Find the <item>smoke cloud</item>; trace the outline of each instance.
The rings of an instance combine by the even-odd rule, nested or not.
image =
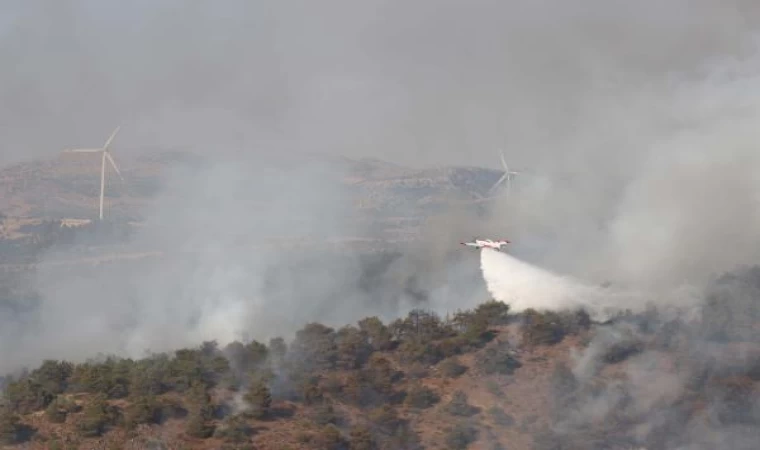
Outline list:
[[[758,4],[750,1],[576,1],[421,1],[412,5],[382,1],[270,2],[104,1],[50,0],[37,2],[7,1],[0,5],[0,117],[0,163],[56,155],[62,148],[100,145],[118,122],[124,126],[113,148],[116,160],[156,148],[190,149],[204,156],[203,168],[173,172],[130,246],[164,251],[163,259],[70,275],[39,272],[36,282],[44,297],[38,309],[3,317],[0,359],[10,367],[49,356],[80,357],[99,351],[132,353],[184,345],[206,338],[230,339],[242,333],[263,336],[297,327],[306,319],[341,322],[374,313],[391,316],[418,303],[444,310],[470,306],[487,295],[476,260],[447,249],[475,233],[489,233],[515,241],[514,258],[482,265],[490,294],[527,307],[526,297],[503,297],[499,283],[513,270],[534,281],[546,276],[575,292],[608,281],[631,290],[661,293],[697,285],[716,274],[755,260],[760,247],[758,135]],[[337,182],[346,172],[304,161],[304,154],[368,156],[417,167],[457,164],[496,167],[501,146],[514,169],[531,169],[516,177],[514,197],[496,199],[483,222],[456,211],[422,229],[418,243],[399,247],[399,257],[369,261],[353,253],[333,255],[332,239],[349,236],[371,238],[381,235],[354,214],[355,188]],[[534,303],[548,307],[558,304],[553,290],[546,287]],[[274,236],[285,240],[288,250],[261,245]]]
[[[107,352],[140,358],[149,352],[168,351],[215,339],[222,345],[235,340],[257,339],[263,341],[279,336],[289,338],[307,322],[318,321],[336,328],[374,314],[389,322],[413,308],[432,308],[442,312],[471,307],[487,298],[478,268],[453,246],[444,249],[441,239],[444,229],[431,224],[439,233],[415,243],[386,244],[383,252],[366,251],[351,245],[349,241],[376,238],[383,234],[357,219],[351,191],[339,183],[345,174],[339,166],[313,162],[285,165],[253,165],[231,159],[219,159],[199,165],[175,170],[141,226],[125,246],[105,246],[95,254],[104,257],[126,251],[151,250],[160,256],[105,264],[99,267],[50,265],[45,262],[78,258],[88,240],[71,247],[55,248],[43,255],[34,283],[43,298],[34,310],[3,315],[0,370],[10,370],[48,358],[80,359]]]

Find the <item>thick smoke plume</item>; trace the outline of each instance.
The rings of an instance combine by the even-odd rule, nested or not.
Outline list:
[[[341,167],[319,162],[278,164],[275,160],[255,164],[220,158],[194,167],[177,168],[146,219],[125,247],[104,246],[96,254],[105,258],[126,251],[158,251],[161,255],[133,261],[113,262],[99,267],[46,265],[45,261],[76,259],[88,240],[72,248],[53,249],[44,255],[33,284],[42,296],[34,308],[18,312],[6,311],[1,317],[0,370],[12,370],[50,358],[79,360],[102,353],[139,357],[153,351],[169,351],[216,339],[221,346],[234,340],[288,338],[306,323],[315,321],[338,327],[374,314],[389,322],[413,308],[433,308],[441,313],[471,307],[487,298],[477,266],[462,258],[467,255],[454,246],[443,247],[445,229],[456,235],[455,227],[430,224],[432,235],[414,243],[384,243],[380,251],[364,250],[350,241],[382,237],[368,225],[358,220],[350,189],[340,183],[345,174]]]
[[[658,293],[701,284],[714,275],[754,261],[760,253],[760,153],[757,149],[760,108],[758,30],[760,7],[755,1],[617,1],[597,0],[423,1],[410,4],[379,0],[310,2],[62,1],[13,1],[0,4],[0,129],[0,162],[57,155],[62,148],[99,145],[118,121],[124,126],[113,151],[116,158],[158,147],[192,149],[207,158],[203,170],[175,173],[132,246],[164,249],[165,259],[69,276],[41,273],[36,281],[43,295],[38,309],[2,315],[0,361],[12,366],[50,356],[81,358],[98,351],[132,353],[184,344],[210,337],[229,338],[244,331],[256,335],[327,317],[338,321],[377,312],[392,315],[425,298],[444,312],[482,300],[477,262],[448,254],[447,247],[475,233],[507,236],[520,246],[504,268],[537,276],[522,260],[562,275],[561,284],[612,285]],[[272,237],[305,237],[310,244],[334,237],[373,234],[352,217],[352,189],[327,181],[342,174],[319,169],[267,170],[275,156],[313,152],[374,157],[416,166],[457,164],[497,166],[500,146],[514,168],[533,169],[515,179],[515,197],[494,200],[487,221],[442,220],[391,264],[362,261],[355,255],[333,260],[322,250],[275,251],[254,243]],[[544,289],[540,304],[555,305],[551,290]],[[499,279],[488,275],[490,289],[499,298]]]

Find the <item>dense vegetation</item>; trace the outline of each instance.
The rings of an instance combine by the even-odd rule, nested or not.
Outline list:
[[[373,316],[337,330],[318,323],[306,324],[289,343],[279,337],[266,342],[234,342],[222,347],[213,342],[137,360],[112,357],[80,363],[47,360],[37,369],[5,379],[0,421],[0,439],[6,444],[30,443],[45,448],[84,448],[92,442],[102,442],[101,448],[376,449],[468,448],[476,441],[496,448],[536,448],[540,450],[623,448],[754,448],[760,437],[760,415],[757,410],[760,375],[760,336],[757,317],[760,269],[754,268],[718,279],[709,289],[700,315],[688,319],[651,308],[639,314],[625,312],[602,324],[592,322],[584,311],[510,313],[508,306],[495,300],[445,318],[421,309],[387,324]],[[530,442],[505,442],[504,435],[530,437]],[[510,398],[504,390],[513,383],[517,384]]]
[[[496,337],[496,330],[519,318],[508,315],[508,305],[493,301],[444,319],[429,311],[417,310],[387,325],[374,316],[361,320],[357,325],[333,329],[315,322],[303,327],[289,344],[279,337],[268,342],[233,342],[221,348],[214,342],[205,342],[196,348],[178,350],[172,354],[159,354],[140,360],[111,358],[75,364],[64,361],[46,361],[35,370],[6,380],[4,402],[0,418],[0,439],[7,444],[31,441],[59,442],[63,437],[33,429],[19,419],[41,411],[48,424],[65,424],[76,433],[67,437],[69,445],[119,431],[130,432],[143,425],[160,424],[173,420],[183,423],[181,437],[189,442],[214,438],[239,449],[244,442],[250,444],[257,433],[257,424],[290,420],[298,412],[302,425],[296,440],[306,448],[335,449],[405,449],[422,448],[410,422],[416,413],[440,404],[442,393],[422,383],[434,367],[442,378],[457,378],[468,370],[456,357],[483,348]],[[506,344],[496,344],[478,360],[476,370],[509,374],[521,365]],[[441,408],[449,415],[466,418],[480,411],[469,405],[464,392],[456,392]],[[472,436],[469,430],[450,430],[452,446],[463,449]],[[565,318],[576,328],[589,322],[582,315]],[[541,322],[536,312],[531,320]]]

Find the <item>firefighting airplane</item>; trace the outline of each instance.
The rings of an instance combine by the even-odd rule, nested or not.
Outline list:
[[[475,238],[473,242],[463,242],[459,244],[480,249],[485,248],[490,248],[501,252],[503,246],[511,242],[507,240],[494,241],[490,239],[481,239]]]

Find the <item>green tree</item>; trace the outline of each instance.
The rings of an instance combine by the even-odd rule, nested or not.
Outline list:
[[[208,418],[203,415],[199,410],[193,410],[189,412],[185,425],[185,433],[189,436],[194,438],[205,439],[210,437],[215,433],[215,428],[211,423]]]
[[[446,356],[439,345],[428,339],[424,338],[417,338],[409,337],[400,344],[397,351],[400,359],[404,364],[410,365],[416,363],[420,363],[424,365],[432,365],[437,363],[442,360]]]
[[[252,341],[246,345],[236,341],[227,345],[223,352],[228,359],[235,370],[246,373],[251,373],[262,365],[266,360],[269,354],[269,349],[263,344],[257,341]]]
[[[158,423],[160,418],[161,407],[154,396],[141,396],[133,399],[129,406],[125,409],[124,420],[125,426],[129,429],[133,429],[142,424],[149,424]]]
[[[510,318],[509,313],[509,305],[499,301],[491,300],[477,306],[474,311],[474,316],[481,317],[487,320],[488,326],[506,325],[509,321]]]
[[[211,423],[214,413],[214,409],[209,395],[204,384],[200,382],[195,382],[190,387],[187,394],[188,406],[188,415],[185,430],[188,435],[192,437],[204,439],[210,437],[213,433],[215,429]]]
[[[366,367],[362,372],[362,377],[370,387],[386,398],[392,394],[395,381],[399,379],[403,374],[395,369],[389,359],[379,355],[373,355]]]
[[[70,383],[70,390],[74,392],[85,392],[95,394],[104,394],[109,398],[121,398],[128,395],[130,374],[134,362],[131,360],[122,360],[111,357],[102,362],[89,362],[75,366]]]
[[[36,383],[40,385],[41,389],[53,395],[57,395],[65,392],[68,386],[68,382],[73,372],[73,365],[69,362],[50,360],[45,360],[40,367],[30,374],[30,378]]]
[[[244,443],[249,441],[254,432],[253,428],[248,424],[242,415],[232,415],[225,419],[221,426],[214,431],[214,436],[222,439],[226,442],[239,444]]]
[[[268,350],[269,354],[278,365],[285,357],[287,353],[288,349],[287,345],[284,339],[280,337],[270,339],[268,346]]]
[[[550,311],[544,312],[539,312],[532,309],[527,309],[524,314],[525,322],[522,331],[524,341],[531,345],[553,345],[562,341],[567,333],[562,318],[556,313]]]
[[[295,339],[292,344],[289,352],[297,366],[302,371],[327,370],[335,368],[338,352],[337,353],[336,335],[333,329],[318,323],[309,323],[302,329],[297,331]]]
[[[18,415],[3,407],[0,411],[0,442],[6,445],[13,445],[19,443],[24,440],[24,428]]]
[[[246,414],[255,419],[262,419],[268,416],[272,400],[270,391],[266,384],[263,381],[254,379],[251,383],[246,394],[245,394],[244,399],[248,404],[248,409]]]
[[[456,334],[453,328],[443,323],[438,315],[433,312],[420,309],[414,309],[408,313],[407,317],[403,319],[398,319],[391,324],[392,334],[399,340],[404,341],[412,339],[426,342],[453,336]]]
[[[201,382],[207,387],[213,387],[220,378],[230,370],[228,361],[218,349],[214,341],[203,343],[198,349],[183,349],[175,352],[175,358],[170,361],[168,369],[168,383],[175,391],[184,392],[195,382]]]
[[[45,390],[42,385],[29,378],[23,378],[17,381],[12,381],[7,384],[5,391],[6,402],[13,411],[22,414],[28,414],[45,408],[56,397],[51,393]]]
[[[310,405],[321,403],[324,399],[324,395],[320,386],[321,376],[315,375],[316,376],[309,377],[301,384],[301,395],[305,404]]]
[[[167,390],[166,381],[169,371],[169,367],[170,363],[167,355],[159,355],[139,361],[135,363],[129,376],[129,394],[134,397],[153,396],[160,395]]]
[[[45,411],[45,414],[48,420],[53,423],[64,423],[69,413],[77,411],[79,407],[73,401],[69,400],[62,396],[57,396],[48,406]]]
[[[369,343],[375,351],[384,351],[391,350],[393,346],[393,341],[391,333],[378,317],[372,317],[361,320],[358,324],[360,330],[366,334]]]
[[[115,424],[118,416],[115,408],[109,405],[105,394],[98,394],[92,398],[84,408],[82,416],[77,424],[77,428],[80,434],[84,437],[96,437],[102,435],[111,425]]]
[[[337,331],[336,337],[338,360],[338,366],[345,369],[351,370],[361,368],[372,353],[373,349],[369,342],[368,335],[356,327],[346,326]]]

